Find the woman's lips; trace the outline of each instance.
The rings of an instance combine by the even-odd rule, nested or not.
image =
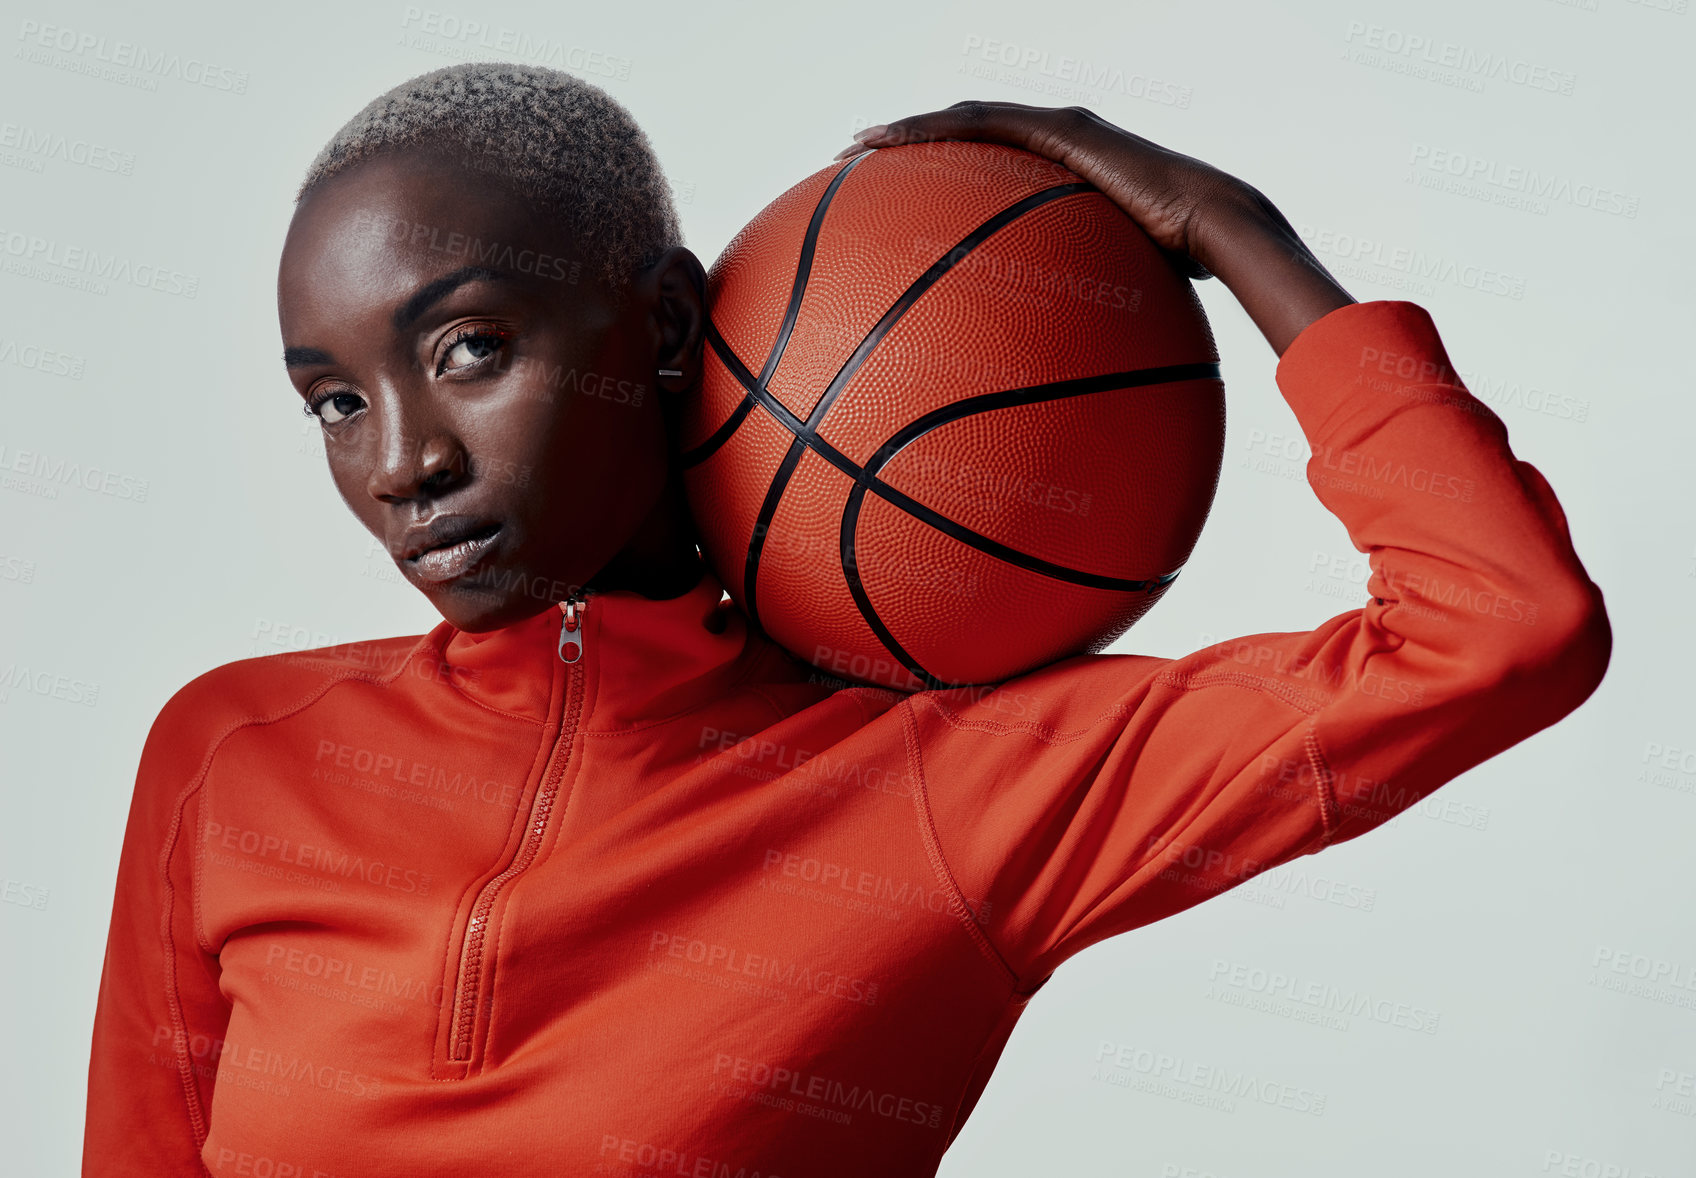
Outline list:
[[[470,571],[493,546],[501,530],[501,525],[497,524],[459,542],[428,550],[404,562],[420,580],[436,583],[448,581],[461,576]]]

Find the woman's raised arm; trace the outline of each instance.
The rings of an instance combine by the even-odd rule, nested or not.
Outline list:
[[[1032,151],[1064,165],[1110,197],[1190,278],[1218,277],[1232,292],[1280,356],[1302,330],[1331,310],[1355,301],[1325,269],[1278,210],[1259,190],[1219,169],[1124,130],[1079,107],[1045,108],[1012,103],[971,101],[864,130],[839,158],[870,148],[941,139],[983,140]]]

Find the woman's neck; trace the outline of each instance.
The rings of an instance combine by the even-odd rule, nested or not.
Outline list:
[[[629,590],[654,600],[670,599],[695,588],[707,567],[697,548],[697,535],[677,471],[672,467],[656,507],[624,548],[587,582],[596,591]]]

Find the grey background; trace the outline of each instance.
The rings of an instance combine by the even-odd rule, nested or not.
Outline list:
[[[124,818],[144,733],[169,694],[200,672],[238,657],[428,629],[438,618],[344,509],[278,360],[274,267],[297,179],[322,141],[369,98],[405,77],[470,56],[571,66],[621,99],[648,131],[678,193],[689,243],[706,263],[769,198],[823,165],[858,127],[974,97],[1089,107],[1107,119],[1243,177],[1270,195],[1357,299],[1410,298],[1430,311],[1458,368],[1560,495],[1579,553],[1606,595],[1616,640],[1609,678],[1579,713],[1464,776],[1385,828],[1157,925],[1091,948],[1059,971],[1025,1017],[942,1174],[1106,1173],[1133,1176],[1696,1174],[1696,945],[1689,862],[1696,811],[1696,737],[1687,610],[1696,581],[1691,475],[1691,61],[1696,24],[1684,0],[1361,3],[924,3],[682,5],[297,3],[268,9],[182,2],[143,6],[37,2],[2,6],[0,88],[0,722],[6,820],[0,826],[4,1113],[9,1173],[64,1176],[77,1170],[89,1032]],[[1364,601],[1364,561],[1303,481],[1296,423],[1271,381],[1276,358],[1224,288],[1201,285],[1224,357],[1231,421],[1223,480],[1206,532],[1176,589],[1113,649],[1175,656],[1235,634],[1305,629]],[[1201,1106],[1183,1083],[1122,1088],[1091,1077],[1102,1040],[1323,1094],[1320,1116],[1238,1099],[1232,1109]],[[1262,970],[1436,1013],[1433,1035],[1364,1014],[1330,1026],[1255,1007]],[[103,292],[28,254],[30,238],[161,268],[166,289],[109,279]],[[210,63],[222,87],[103,64],[96,38]],[[22,473],[26,451],[114,477],[88,486]],[[1558,190],[1527,205],[1509,169],[1536,171]],[[1468,191],[1445,190],[1455,160],[1493,174]],[[41,48],[31,31],[48,24],[77,34],[68,51]],[[30,149],[44,137],[75,143],[79,160]],[[1463,64],[1437,77],[1421,66],[1446,51]],[[1479,68],[1489,54],[1513,64],[1514,77]]]

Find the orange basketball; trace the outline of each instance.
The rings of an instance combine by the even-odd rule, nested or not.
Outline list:
[[[779,196],[736,236],[708,272],[709,334],[703,381],[681,422],[685,485],[708,559],[737,606],[776,641],[831,675],[905,690],[996,682],[1073,654],[1100,651],[1153,605],[1186,562],[1210,508],[1223,458],[1224,394],[1212,332],[1189,282],[1119,207],[1067,169],[1029,152],[978,142],[937,142],[871,150],[823,169]]]

